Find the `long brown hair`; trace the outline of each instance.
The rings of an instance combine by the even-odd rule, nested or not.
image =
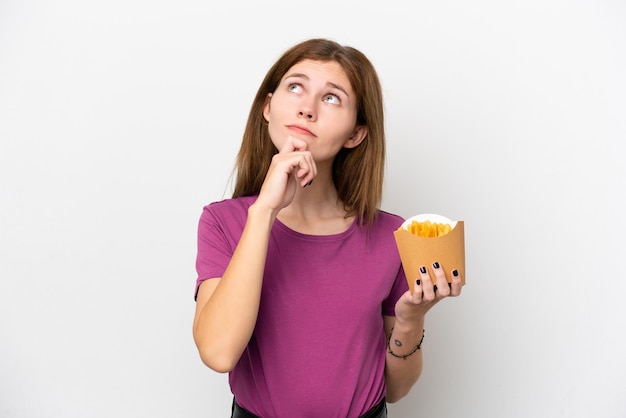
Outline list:
[[[342,148],[333,162],[333,179],[339,198],[347,212],[347,216],[357,216],[360,224],[371,225],[376,216],[382,197],[385,155],[385,140],[384,115],[382,89],[375,69],[367,57],[355,48],[341,45],[334,41],[326,39],[310,39],[288,49],[269,70],[259,88],[252,104],[237,159],[236,176],[233,198],[252,195],[259,193],[274,154],[278,151],[271,141],[266,122],[263,116],[263,110],[268,94],[275,91],[284,75],[292,66],[305,59],[320,61],[335,61],[343,68],[357,97],[357,125],[367,126],[368,134],[361,144],[354,148]]]

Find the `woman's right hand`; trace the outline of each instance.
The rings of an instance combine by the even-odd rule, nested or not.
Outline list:
[[[265,206],[276,214],[283,208],[289,205],[294,198],[297,187],[304,187],[312,181],[317,174],[317,168],[312,156],[308,149],[308,145],[306,141],[290,136],[289,136],[278,153],[274,155],[257,199],[256,204],[260,204]]]

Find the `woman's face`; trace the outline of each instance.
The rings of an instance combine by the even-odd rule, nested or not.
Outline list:
[[[277,149],[281,149],[287,137],[291,135],[307,142],[309,150],[317,162],[332,160],[342,147],[351,148],[357,146],[367,134],[367,128],[356,126],[357,98],[343,69],[337,62],[331,61],[326,62],[307,60],[302,60],[289,69],[274,92],[268,96],[264,109],[264,116],[269,124],[269,134]]]

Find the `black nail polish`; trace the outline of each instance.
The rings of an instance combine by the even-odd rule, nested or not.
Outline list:
[[[421,280],[419,279],[417,279],[415,283],[417,284],[415,285],[420,285],[421,284]]]
[[[434,262],[433,264],[433,268],[438,269],[440,266],[438,262]]]
[[[433,287],[433,291],[436,292],[437,290],[437,285],[434,285]]]
[[[422,274],[426,274],[427,271],[425,267],[423,266],[420,267],[420,271]]]
[[[452,273],[454,277],[458,277],[459,274],[458,269],[457,271],[456,269],[452,271]]]

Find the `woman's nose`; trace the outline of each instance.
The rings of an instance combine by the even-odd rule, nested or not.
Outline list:
[[[300,116],[302,117],[306,117],[308,119],[312,119],[313,117],[313,115],[311,111],[305,111],[301,110],[299,113]]]
[[[305,100],[301,103],[300,102],[300,107],[298,113],[299,116],[307,119],[308,120],[314,120],[315,118],[315,112],[313,104]]]

